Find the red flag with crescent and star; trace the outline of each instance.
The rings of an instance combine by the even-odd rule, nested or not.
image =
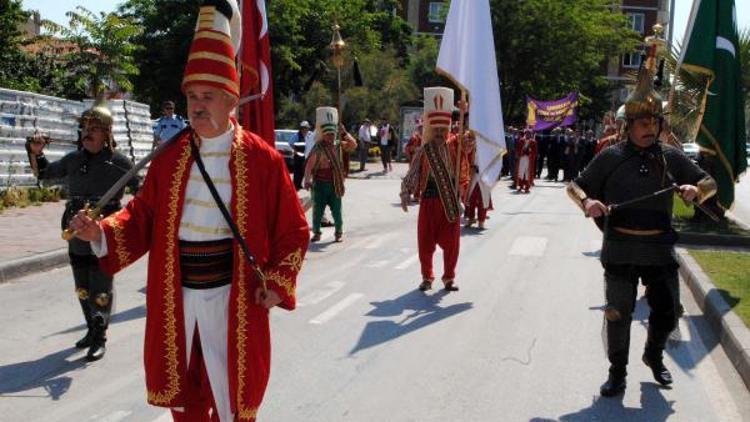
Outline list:
[[[247,129],[259,135],[271,145],[275,145],[275,130],[273,91],[271,73],[271,65],[270,44],[265,0],[242,0],[243,39],[240,56],[241,76],[240,123]]]

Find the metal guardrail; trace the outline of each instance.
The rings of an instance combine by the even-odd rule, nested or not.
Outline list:
[[[33,93],[0,88],[0,188],[12,186],[34,186],[36,182],[29,165],[25,147],[25,138],[39,132],[49,135],[53,142],[45,150],[45,154],[53,161],[76,149],[78,119],[84,110],[91,106],[93,100],[75,101]],[[113,115],[113,134],[119,151],[134,161],[138,161],[151,151],[153,139],[149,105],[127,100],[110,100],[108,105]]]

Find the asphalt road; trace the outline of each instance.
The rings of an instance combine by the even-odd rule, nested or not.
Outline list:
[[[709,329],[692,298],[682,289],[687,314],[680,322],[681,339],[671,342],[666,361],[676,380],[673,389],[660,388],[640,361],[647,322],[647,303],[639,299],[635,317],[627,391],[621,398],[599,398],[598,389],[608,370],[601,342],[603,291],[601,268],[597,260],[601,235],[565,197],[562,185],[542,182],[528,195],[511,194],[503,181],[494,192],[495,207],[486,231],[464,231],[457,281],[461,292],[447,294],[437,289],[424,294],[415,289],[420,280],[416,248],[416,206],[405,215],[397,205],[398,175],[347,181],[345,243],[334,244],[332,229],[325,231],[322,242],[311,246],[298,285],[298,310],[272,312],[273,356],[271,381],[258,419],[262,421],[645,421],[750,421],[750,396]],[[106,359],[90,364],[82,360],[84,353],[71,347],[84,330],[68,268],[31,276],[0,287],[0,421],[167,421],[167,411],[146,405],[141,352],[143,339],[145,259],[117,276],[117,311],[110,332]],[[439,254],[435,257],[438,278],[442,267]]]

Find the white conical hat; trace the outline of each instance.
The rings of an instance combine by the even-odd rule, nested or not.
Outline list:
[[[331,107],[318,107],[316,110],[316,133],[321,135],[327,133],[336,133],[337,131],[339,121],[337,108]]]
[[[425,127],[443,127],[450,128],[451,124],[451,119],[454,101],[454,90],[446,87],[428,87],[424,89],[424,123]]]

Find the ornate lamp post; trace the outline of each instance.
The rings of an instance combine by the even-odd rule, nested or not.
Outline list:
[[[340,26],[336,23],[333,27],[333,35],[332,40],[329,46],[332,52],[332,62],[337,70],[337,89],[336,102],[339,115],[341,114],[341,69],[344,63],[344,58],[343,54],[346,47],[346,44],[340,33]]]

